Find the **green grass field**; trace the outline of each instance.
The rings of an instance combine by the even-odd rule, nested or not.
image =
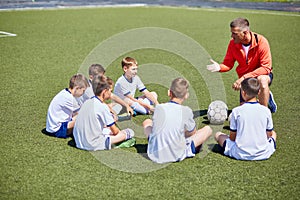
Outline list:
[[[291,13],[264,11],[253,11],[229,9],[201,9],[140,7],[141,8],[115,8],[13,11],[0,12],[0,31],[15,33],[17,37],[0,37],[0,76],[2,91],[0,109],[0,199],[224,199],[298,199],[300,195],[298,150],[300,141],[299,134],[299,87],[300,17],[299,13]],[[252,30],[266,36],[270,43],[273,58],[274,78],[271,88],[278,105],[278,111],[273,116],[275,129],[278,135],[277,150],[269,160],[256,162],[237,161],[213,152],[199,154],[194,159],[187,159],[182,162],[161,166],[152,163],[142,156],[145,151],[146,138],[137,137],[137,146],[128,149],[92,153],[74,148],[72,139],[60,139],[49,137],[40,132],[44,128],[48,105],[54,96],[62,89],[68,86],[69,78],[78,71],[92,50],[103,41],[115,35],[131,29],[147,27],[158,27],[176,31],[196,41],[217,61],[222,62],[230,36],[229,23],[232,19],[242,16],[250,20]],[[141,67],[140,75],[143,80],[142,67],[149,63],[157,63],[169,67],[188,79],[195,91],[200,110],[206,110],[211,100],[210,94],[202,77],[189,61],[175,53],[160,49],[144,48],[116,55],[107,69],[107,75],[116,80],[121,74],[120,59],[125,56],[132,56],[137,59]],[[239,94],[231,90],[231,85],[236,79],[236,72],[232,71],[221,75],[224,84],[227,104],[230,109],[238,105]],[[156,84],[152,81],[147,87],[158,92],[161,103],[168,100],[166,93],[168,85]],[[196,119],[199,127],[203,127],[207,122],[205,114]],[[120,42],[115,51],[103,48],[102,51],[114,53],[128,43],[124,40]],[[147,116],[137,116],[134,121],[138,126]],[[174,40],[175,48],[180,49],[184,44]],[[164,74],[158,72],[155,79],[160,80]],[[229,134],[226,121],[223,131]]]

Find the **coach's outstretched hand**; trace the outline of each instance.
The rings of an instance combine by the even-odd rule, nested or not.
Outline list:
[[[207,65],[207,69],[212,72],[218,72],[220,69],[220,65],[216,62],[214,60],[210,59],[210,61],[214,64]]]

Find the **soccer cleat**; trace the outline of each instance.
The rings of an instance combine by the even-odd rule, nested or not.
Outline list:
[[[129,139],[123,142],[119,143],[116,147],[117,148],[128,148],[134,146],[136,142],[135,138],[130,138],[132,139]]]
[[[277,110],[277,105],[274,99],[272,92],[270,91],[269,99],[268,106],[269,110],[270,108],[271,113],[275,113]]]

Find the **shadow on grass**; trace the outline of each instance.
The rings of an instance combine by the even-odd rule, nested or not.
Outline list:
[[[46,131],[46,128],[44,128],[41,130],[41,134],[42,133],[47,136],[54,137],[55,137],[55,135]]]
[[[147,150],[148,144],[135,144],[134,146],[136,149],[138,154],[139,154],[143,157],[149,160],[150,160],[150,159],[147,154]]]
[[[72,137],[72,139],[68,141],[68,144],[70,147],[77,148],[76,145],[75,141]]]
[[[72,147],[77,148],[76,145],[73,135],[69,136],[68,138],[64,138],[66,139],[70,138],[72,139],[68,141],[68,145]],[[55,135],[46,131],[46,128],[44,128],[41,130],[41,134],[42,133],[47,136],[52,137],[58,138],[55,136]]]
[[[212,152],[217,153],[223,155],[224,155],[222,149],[222,147],[218,144],[208,144],[208,147]]]
[[[193,112],[194,118],[193,116],[194,119],[198,117],[203,116],[207,114],[207,109],[205,110],[199,110],[193,111]]]

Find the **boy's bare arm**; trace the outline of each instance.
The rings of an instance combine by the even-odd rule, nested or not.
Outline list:
[[[273,133],[273,131],[268,131],[267,132],[266,131],[267,135],[268,138],[272,137]]]
[[[196,133],[196,128],[195,128],[191,131],[185,131],[185,136],[186,138],[190,137]]]
[[[109,127],[111,131],[111,132],[113,135],[117,135],[120,131],[118,127],[117,128],[116,124],[113,124],[113,125]]]
[[[126,107],[127,112],[131,114],[131,115],[133,114],[133,110],[132,109],[129,105],[130,104],[128,104],[116,95],[115,96],[112,92],[111,96],[111,100],[115,101],[115,102],[124,106],[125,107]]]
[[[236,132],[230,131],[230,133],[229,137],[231,141],[235,141],[236,137]]]

